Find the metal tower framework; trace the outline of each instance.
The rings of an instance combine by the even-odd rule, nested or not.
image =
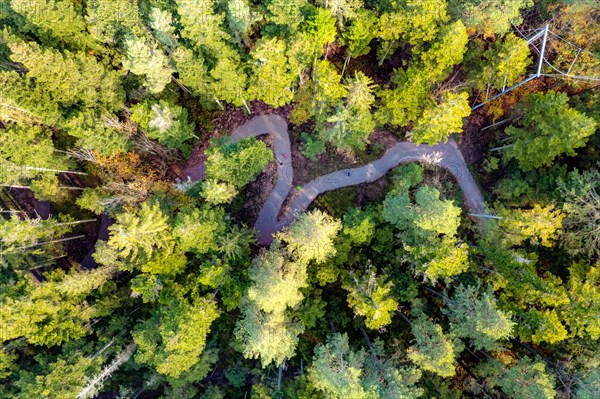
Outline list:
[[[582,52],[587,51],[569,42],[551,31],[548,24],[547,24],[527,39],[515,26],[521,37],[527,40],[528,44],[532,46],[539,55],[536,72],[530,75],[522,81],[506,89],[506,77],[501,91],[492,97],[489,97],[490,87],[489,83],[486,92],[486,96],[484,101],[472,107],[472,110],[477,109],[490,102],[538,77],[544,76],[549,77],[557,77],[584,80],[600,82],[600,77],[591,77],[579,75],[572,75],[571,72],[579,56]],[[549,35],[552,35],[570,45],[577,48],[577,52],[569,67],[567,72],[561,71],[550,63],[545,57]],[[549,74],[542,73],[542,68],[545,63],[557,73]],[[541,48],[539,49],[534,43],[541,39]]]

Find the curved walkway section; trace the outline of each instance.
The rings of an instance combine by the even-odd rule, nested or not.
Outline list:
[[[471,174],[461,153],[454,140],[432,146],[414,144],[407,142],[402,142],[387,150],[382,158],[358,168],[340,170],[320,177],[306,184],[300,191],[286,214],[279,221],[278,217],[283,203],[292,189],[293,171],[291,159],[282,155],[291,153],[286,120],[276,115],[262,115],[239,127],[232,134],[232,139],[236,142],[243,138],[265,134],[272,134],[275,156],[278,163],[278,182],[260,212],[254,228],[260,233],[259,243],[268,244],[273,240],[273,234],[290,224],[294,219],[297,212],[305,211],[314,199],[325,192],[354,185],[375,181],[400,164],[408,162],[420,162],[438,165],[448,170],[457,180],[463,192],[466,205],[474,212],[483,213],[486,209],[483,197]]]
[[[382,158],[361,167],[341,170],[319,177],[308,183],[298,192],[288,211],[279,220],[278,218],[283,204],[293,187],[293,169],[291,159],[291,150],[287,122],[280,115],[259,115],[233,131],[231,136],[234,143],[245,138],[268,134],[272,135],[275,158],[277,162],[278,179],[276,185],[261,209],[254,227],[259,233],[259,243],[268,245],[273,239],[273,234],[292,223],[298,212],[305,211],[316,198],[325,192],[359,184],[375,181],[400,164],[410,162],[420,162],[438,165],[448,170],[457,180],[463,192],[465,204],[475,213],[484,213],[486,209],[483,197],[468,168],[462,154],[453,140],[433,146],[422,145],[418,146],[408,142],[402,142],[387,150]],[[103,214],[98,240],[108,240],[109,219]],[[92,256],[96,248],[92,248],[82,262],[82,267],[91,268],[96,266]]]

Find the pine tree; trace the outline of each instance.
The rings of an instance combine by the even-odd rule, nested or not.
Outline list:
[[[497,360],[492,360],[482,367],[482,373],[486,378],[486,382],[491,386],[498,386],[510,399],[552,399],[556,397],[555,384],[553,376],[547,374],[544,364],[540,362],[535,362],[525,356],[513,365],[509,366],[503,364]]]
[[[408,357],[418,366],[424,370],[436,373],[443,377],[452,377],[455,373],[455,364],[456,358],[461,348],[454,342],[452,338],[444,333],[440,325],[430,320],[427,316],[418,311],[418,318],[412,322],[411,327],[415,342],[408,350]]]
[[[290,64],[286,55],[286,46],[284,41],[276,38],[262,38],[257,43],[251,54],[254,61],[253,70],[250,78],[249,87],[249,94],[250,98],[260,100],[274,107],[279,107],[287,104],[293,99],[292,86],[296,76],[294,72],[290,68]]]
[[[169,251],[172,246],[173,240],[171,229],[168,222],[168,217],[160,208],[158,204],[151,204],[144,202],[136,213],[124,212],[117,215],[117,222],[110,226],[110,237],[108,241],[108,246],[115,249],[120,257],[133,261],[137,259],[149,259],[155,251]]]
[[[464,92],[459,94],[455,94],[446,92],[441,102],[425,109],[421,117],[415,122],[415,126],[410,134],[412,141],[416,144],[420,144],[425,143],[430,145],[434,145],[441,141],[446,142],[451,134],[462,132],[463,123],[463,119],[471,114],[471,108],[468,102],[468,94]]]
[[[357,11],[363,8],[363,0],[337,0],[333,1],[325,0],[318,0],[319,5],[323,5],[324,7],[330,11],[332,16],[336,17],[340,30],[344,30],[346,20],[353,19],[357,16]]]
[[[133,36],[129,36],[124,43],[126,55],[124,66],[135,75],[145,75],[145,80],[144,85],[148,88],[151,93],[159,93],[163,91],[166,86],[171,80],[174,69],[170,66],[168,58],[160,48],[154,43],[149,42],[145,39]]]
[[[91,37],[87,35],[85,21],[81,14],[81,10],[71,2],[62,0],[11,0],[10,5],[13,10],[25,16],[28,24],[27,28],[37,33],[44,44],[54,44],[56,39],[60,40],[72,48],[95,47],[95,44]]]
[[[277,238],[286,243],[288,249],[296,258],[302,262],[308,262],[313,260],[317,263],[321,263],[331,256],[336,255],[336,250],[334,244],[334,240],[341,227],[341,222],[318,210],[314,210],[298,216],[293,224],[283,231],[277,234]]]
[[[500,347],[497,341],[506,339],[511,336],[514,323],[511,320],[511,314],[501,311],[498,307],[496,299],[490,288],[480,294],[478,286],[465,286],[461,284],[456,289],[450,301],[446,303],[446,307],[441,311],[449,317],[451,330],[456,336],[463,338],[469,338],[475,350],[494,350]]]
[[[569,251],[573,253],[583,253],[591,256],[600,254],[600,228],[598,228],[600,219],[600,207],[597,200],[600,195],[600,171],[592,169],[591,170],[582,172],[576,170],[570,173],[567,181],[559,181],[559,189],[564,199],[563,210],[566,215],[563,225],[565,230],[561,238],[567,243]]]
[[[348,335],[344,334],[335,334],[329,337],[326,344],[321,344],[316,347],[312,365],[308,372],[310,381],[318,390],[322,391],[326,398],[343,398],[361,399],[365,398],[382,399],[402,398],[415,399],[422,395],[423,390],[415,386],[422,374],[412,367],[400,366],[384,352],[383,342],[377,339],[368,351],[362,349],[357,351],[351,349],[348,340]]]
[[[131,119],[136,122],[149,137],[155,139],[170,148],[176,148],[181,150],[185,156],[189,155],[192,149],[190,145],[185,142],[195,137],[195,124],[188,121],[188,113],[186,109],[168,101],[162,100],[158,102],[145,101],[131,107],[132,114]]]
[[[384,275],[378,275],[375,269],[371,265],[360,275],[350,272],[349,282],[343,287],[349,291],[347,299],[349,305],[357,315],[365,317],[365,325],[371,329],[381,329],[390,324],[392,315],[398,307],[398,302],[393,298],[392,293],[393,283]]]
[[[211,325],[220,315],[216,303],[210,298],[193,295],[191,299],[179,298],[175,295],[175,300],[162,304],[155,309],[151,318],[136,326],[132,333],[134,341],[138,348],[135,354],[136,363],[151,365],[160,374],[171,377],[176,378],[190,369],[201,360],[201,356],[206,344],[206,338],[210,331]]]
[[[516,125],[512,125],[506,128],[505,132],[513,139],[514,145],[506,154],[515,158],[523,170],[529,170],[552,164],[557,157],[563,154],[571,156],[577,155],[575,149],[585,145],[588,139],[596,130],[597,122],[568,105],[568,96],[564,93],[557,93],[551,90],[544,94],[532,94],[526,97],[519,107],[522,117]]]
[[[493,2],[488,2],[480,0],[471,0],[465,1],[451,0],[449,8],[453,16],[461,18],[467,27],[481,33],[486,37],[490,37],[495,34],[503,34],[511,29],[512,24],[519,26],[522,22],[521,10],[533,5],[533,0],[500,0]]]

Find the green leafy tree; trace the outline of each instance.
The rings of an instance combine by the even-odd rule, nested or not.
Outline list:
[[[152,29],[157,40],[166,46],[173,48],[177,46],[177,38],[173,24],[173,17],[170,11],[162,10],[159,8],[153,7],[150,12],[150,26]]]
[[[317,59],[324,53],[326,45],[335,41],[337,33],[335,24],[336,20],[328,10],[318,7],[313,9],[306,19],[301,25],[298,32],[294,35],[288,48],[288,59],[291,64],[290,67],[294,73],[300,73],[305,69],[313,66]]]
[[[357,12],[356,18],[352,19],[349,26],[342,35],[344,44],[347,46],[347,56],[353,58],[359,57],[368,54],[371,50],[370,43],[377,37],[379,21],[375,12],[368,9],[359,9]]]
[[[193,94],[197,97],[201,104],[209,108],[220,102],[212,86],[213,79],[210,74],[208,65],[204,58],[196,52],[187,48],[179,47],[172,52],[171,56],[176,66],[179,77],[178,82],[183,85]]]
[[[383,64],[384,60],[398,48],[399,40],[407,41],[410,45],[421,47],[423,43],[429,42],[435,38],[439,31],[440,27],[448,22],[449,18],[447,14],[447,2],[443,0],[414,0],[409,2],[395,3],[391,10],[382,14],[380,20],[380,26],[379,37],[383,40],[378,51],[379,66]]]
[[[11,125],[0,133],[0,160],[3,170],[0,176],[0,185],[26,185],[34,181],[41,181],[54,176],[61,171],[68,171],[71,164],[67,158],[58,154],[55,150],[51,130],[37,126],[25,127],[17,125]]]
[[[207,149],[206,172],[207,179],[215,179],[235,186],[239,188],[243,187],[255,178],[273,159],[273,154],[262,141],[252,138],[246,138],[234,144],[224,144]]]
[[[498,309],[497,301],[490,289],[480,293],[478,286],[465,286],[461,284],[456,289],[450,301],[446,303],[446,307],[441,311],[448,316],[452,333],[461,338],[468,338],[476,350],[493,350],[499,348],[498,341],[506,339],[511,336],[514,323],[511,320],[511,314]]]
[[[217,2],[213,0],[204,1],[186,0],[176,0],[177,6],[177,12],[180,17],[180,21],[183,28],[181,32],[182,37],[187,39],[198,49],[203,47],[217,54],[219,49],[223,46],[225,40],[229,39],[229,36],[222,27],[223,27],[225,19],[225,13],[219,13],[215,12],[215,6]]]
[[[421,59],[424,71],[429,81],[434,83],[443,81],[454,66],[462,61],[467,48],[468,39],[468,35],[462,21],[458,20],[452,24],[442,27],[438,37],[425,52],[421,53]]]
[[[560,210],[556,209],[552,206],[543,207],[539,204],[535,204],[532,209],[525,209],[503,210],[497,214],[503,218],[499,222],[499,226],[505,230],[508,238],[511,243],[518,245],[526,240],[531,240],[532,243],[549,247],[553,245],[553,241],[559,233],[562,226],[562,222],[565,216]]]
[[[396,70],[394,74],[394,80],[395,87],[391,89],[384,89],[379,92],[378,96],[382,100],[376,115],[381,124],[389,123],[393,125],[406,126],[411,121],[417,120],[420,116],[421,112],[429,103],[429,94],[430,86],[425,71],[418,68],[410,68],[406,72],[403,70]]]
[[[192,251],[198,254],[202,254],[218,250],[217,238],[225,233],[226,228],[224,220],[225,216],[224,211],[219,208],[214,208],[204,207],[201,209],[183,209],[177,215],[174,222],[173,235],[177,241],[178,247],[184,251]]]
[[[188,113],[186,109],[171,102],[161,100],[155,103],[147,101],[135,105],[131,107],[132,112],[131,119],[137,123],[149,137],[157,140],[168,147],[181,149],[184,155],[188,156],[191,151],[191,146],[185,142],[194,137],[195,124],[188,121]]]
[[[596,316],[600,310],[600,285],[600,269],[599,265],[588,266],[585,262],[572,265],[569,269],[569,278],[566,289],[569,295],[570,299],[569,303],[559,307],[558,311],[561,318],[568,327],[571,335],[579,337],[584,337],[589,336],[592,340],[596,340],[600,338],[600,321]]]
[[[276,245],[268,251],[264,251],[255,258],[248,272],[249,277],[252,283],[248,290],[247,296],[252,301],[262,310],[266,312],[277,313],[282,313],[288,308],[294,308],[301,302],[304,297],[300,290],[307,286],[307,278],[306,265],[301,262],[292,262],[287,259],[285,251],[279,249]]]
[[[250,29],[252,24],[261,18],[251,10],[250,6],[246,0],[228,0],[227,5],[227,20],[230,28],[234,35],[240,39],[237,40],[244,40],[247,44],[248,40],[246,35]]]
[[[497,90],[514,85],[525,73],[531,62],[529,45],[526,40],[520,38],[514,34],[508,33],[502,40],[498,40],[483,53],[483,57],[482,66],[474,78],[474,86],[480,90],[487,90],[488,84]]]
[[[271,0],[265,5],[268,12],[268,22],[276,24],[285,27],[293,31],[297,29],[299,24],[303,23],[304,17],[301,10],[309,3],[305,0]]]
[[[206,179],[202,184],[202,197],[210,204],[217,205],[227,203],[231,201],[237,194],[238,192],[237,188],[233,185],[228,183],[222,182],[212,179]]]
[[[277,233],[277,238],[286,243],[289,250],[296,258],[302,262],[308,262],[313,260],[317,263],[323,262],[328,258],[336,254],[336,250],[333,242],[341,228],[341,222],[318,210],[313,211],[299,215],[291,226],[281,232]]]
[[[503,34],[511,29],[511,24],[518,26],[523,22],[521,11],[534,5],[532,0],[500,0],[493,2],[489,2],[482,0],[469,0],[465,1],[451,0],[449,10],[454,17],[462,19],[468,28],[473,29],[487,37],[497,34]]]
[[[53,100],[52,94],[39,85],[35,84],[34,80],[26,76],[21,76],[18,72],[10,71],[0,71],[0,91],[3,95],[0,99],[0,118],[7,123],[17,123],[23,126],[29,126],[33,124],[44,124],[50,126],[56,125],[62,119],[62,113],[59,108],[59,104]]]
[[[2,298],[0,309],[1,318],[6,324],[2,331],[0,338],[3,342],[13,339],[23,337],[31,344],[51,346],[57,345],[86,336],[90,332],[89,323],[94,318],[109,315],[118,304],[107,299],[100,304],[94,303],[87,299],[94,291],[104,286],[113,276],[116,270],[113,266],[106,266],[87,272],[80,272],[67,275],[61,271],[46,273],[46,282],[39,284],[31,282],[21,284],[19,297],[8,297]]]
[[[163,304],[155,309],[151,318],[136,326],[132,333],[134,340],[138,347],[135,356],[136,363],[152,365],[158,373],[171,377],[176,378],[190,369],[201,360],[201,356],[206,344],[206,338],[210,331],[211,324],[220,316],[216,303],[210,298],[193,295],[190,300],[181,297]]]
[[[248,78],[237,53],[230,51],[223,51],[220,56],[217,63],[210,72],[211,79],[213,79],[210,86],[215,95],[218,99],[238,106],[247,105],[244,98]]]
[[[105,155],[110,156],[118,152],[128,152],[130,145],[127,134],[121,127],[116,116],[93,108],[87,108],[79,112],[71,114],[61,127],[66,130],[69,135],[77,138],[77,146],[81,148],[92,150]]]
[[[597,123],[592,119],[568,105],[568,96],[564,93],[557,93],[551,90],[544,94],[532,94],[526,97],[519,107],[522,117],[516,125],[509,126],[505,131],[513,139],[514,145],[507,153],[516,159],[523,170],[529,170],[549,165],[559,156],[563,154],[571,156],[576,155],[575,149],[584,146],[590,136],[596,131]]]
[[[415,126],[411,132],[412,141],[416,144],[420,144],[425,143],[430,145],[434,145],[441,141],[446,142],[451,134],[462,132],[463,122],[463,118],[468,117],[471,112],[471,108],[468,102],[468,93],[463,93],[457,94],[446,92],[441,102],[425,109],[422,116],[416,121]]]

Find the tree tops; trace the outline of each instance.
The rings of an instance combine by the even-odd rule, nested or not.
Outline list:
[[[508,127],[505,131],[513,139],[514,145],[507,153],[517,160],[522,169],[529,170],[552,164],[555,158],[563,154],[572,156],[576,154],[575,149],[584,146],[588,138],[596,131],[597,123],[592,119],[568,105],[568,96],[564,93],[557,93],[551,90],[544,94],[531,94],[523,101],[519,107],[520,118],[516,124]]]

